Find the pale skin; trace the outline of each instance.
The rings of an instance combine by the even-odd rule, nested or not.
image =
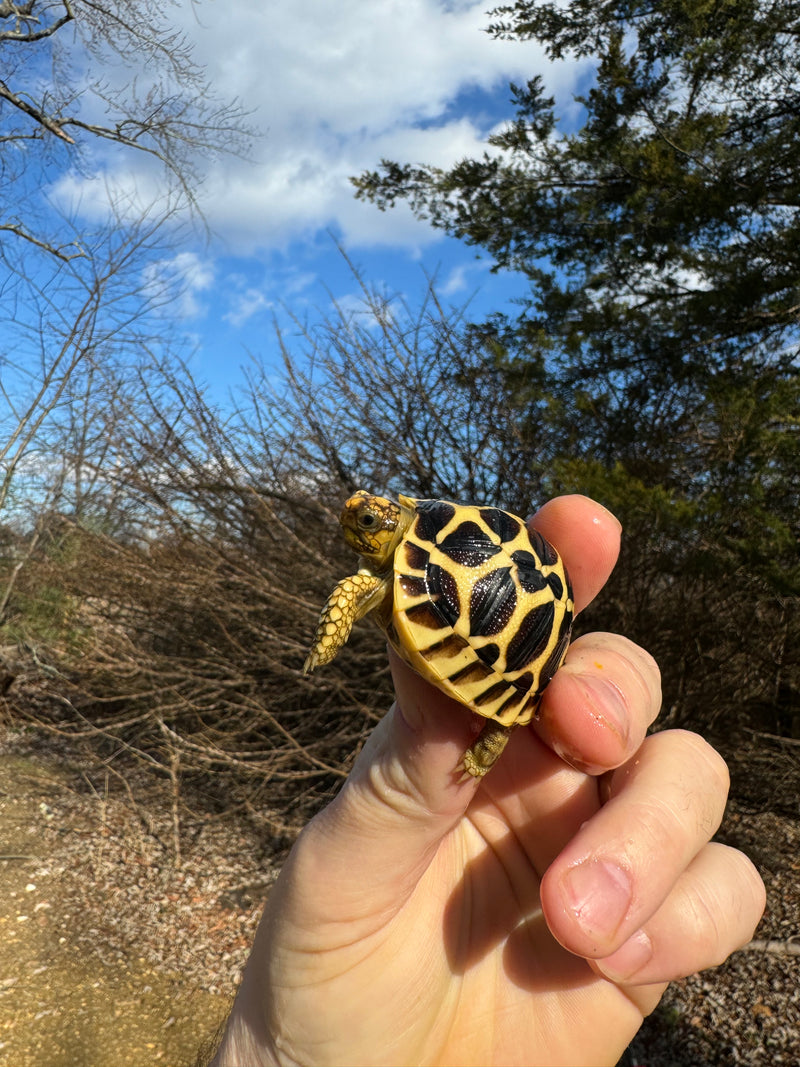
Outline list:
[[[397,702],[374,731],[337,798],[304,829],[270,895],[239,993],[214,1062],[217,1067],[271,1064],[615,1064],[670,980],[719,963],[749,940],[764,908],[764,887],[750,860],[736,850],[710,842],[721,820],[728,790],[727,769],[718,754],[696,734],[671,730],[644,737],[660,706],[660,675],[648,653],[617,634],[594,633],[573,642],[564,665],[544,694],[539,721],[514,731],[504,755],[484,779],[461,780],[457,765],[481,724],[392,656]],[[549,501],[531,521],[565,557],[579,609],[588,605],[607,580],[619,551],[620,525],[605,509],[582,496]]]

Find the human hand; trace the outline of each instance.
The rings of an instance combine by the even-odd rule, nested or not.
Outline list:
[[[545,692],[537,723],[515,729],[503,757],[484,779],[461,781],[454,769],[477,731],[474,718],[391,655],[398,701],[372,734],[339,795],[302,832],[269,899],[215,1064],[615,1064],[670,980],[718,963],[749,939],[764,907],[764,887],[750,862],[738,851],[708,842],[721,821],[728,785],[725,763],[698,735],[675,730],[644,737],[661,704],[658,668],[646,652],[616,634],[588,634],[574,642],[563,665]],[[562,497],[545,505],[532,522],[564,556],[580,610],[603,586],[617,558],[620,526],[608,512],[584,497]]]

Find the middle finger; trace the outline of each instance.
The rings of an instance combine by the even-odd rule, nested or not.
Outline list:
[[[604,784],[606,802],[585,824],[548,869],[542,881],[542,905],[552,933],[567,949],[581,956],[598,958],[610,955],[655,913],[687,866],[718,828],[725,806],[728,784],[727,769],[721,757],[700,736],[682,731],[666,731],[647,738],[634,758],[610,774]]]
[[[536,733],[567,763],[585,773],[598,775],[621,765],[639,749],[647,730],[658,714],[661,703],[660,671],[652,656],[639,646],[621,635],[601,632],[586,634],[572,643],[563,664],[545,691],[535,725]]]

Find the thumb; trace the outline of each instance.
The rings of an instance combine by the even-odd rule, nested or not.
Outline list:
[[[309,883],[317,890],[314,906],[338,910],[363,908],[367,898],[389,911],[403,906],[432,860],[440,843],[462,816],[480,785],[478,778],[461,782],[460,761],[476,735],[476,717],[416,674],[390,649],[397,701],[370,736],[340,794],[305,828],[303,845],[295,853],[295,863],[303,855],[312,866]],[[559,548],[571,575],[578,605],[589,602],[611,572],[619,547],[620,524],[603,507],[580,495],[552,499],[534,516],[533,525]],[[329,884],[331,893],[317,892],[321,880]]]
[[[353,916],[366,906],[371,914],[393,912],[403,906],[434,857],[442,839],[460,819],[480,783],[477,779],[461,782],[457,768],[465,750],[474,738],[472,718],[466,709],[430,685],[390,650],[397,701],[372,733],[338,796],[305,829],[304,851],[325,874],[327,910],[340,911],[342,916]]]
[[[483,721],[466,707],[426,681],[389,646],[388,651],[396,697],[390,724],[390,752],[393,757],[392,764],[405,775],[430,812],[437,812],[446,818],[448,813],[461,815],[481,782],[477,778],[462,781],[464,752],[475,739]]]

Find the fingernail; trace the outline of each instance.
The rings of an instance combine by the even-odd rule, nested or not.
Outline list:
[[[602,943],[612,939],[622,923],[630,907],[632,896],[632,888],[629,873],[617,864],[603,859],[587,860],[568,870],[562,879],[561,892],[566,908],[573,913],[585,935]]]
[[[593,502],[604,519],[608,517],[621,533],[623,528],[621,522],[616,515],[603,505],[596,501]],[[592,520],[594,524],[598,524],[600,521],[600,516],[594,516]]]
[[[627,742],[630,730],[630,711],[620,690],[613,682],[599,675],[585,674],[581,680],[583,685],[586,703],[598,724],[605,725],[617,735],[623,745]]]
[[[603,974],[615,981],[625,981],[635,976],[653,957],[653,946],[648,936],[644,930],[640,929],[615,952],[609,956],[598,961],[598,965]]]

